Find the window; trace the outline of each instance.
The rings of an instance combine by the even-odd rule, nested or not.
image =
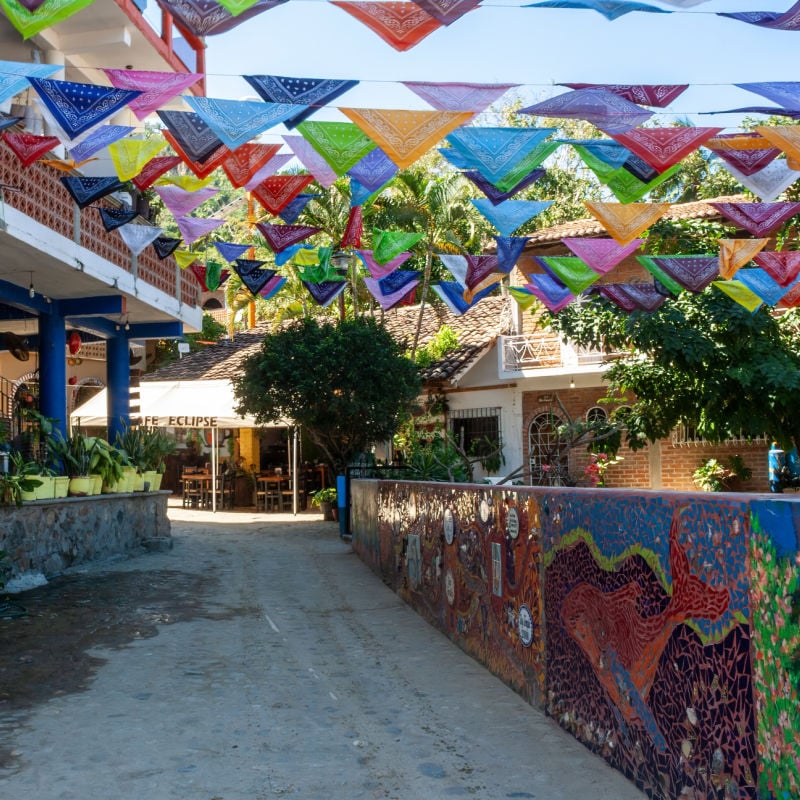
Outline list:
[[[468,454],[479,457],[491,458],[502,444],[500,429],[500,408],[495,406],[490,408],[460,409],[451,412],[449,422],[450,431],[458,443]]]
[[[591,425],[598,424],[604,422],[608,419],[608,413],[603,407],[596,406],[589,409],[586,413],[586,421]]]
[[[569,485],[569,451],[567,443],[558,433],[558,428],[564,424],[558,415],[549,412],[537,415],[530,424],[528,435],[530,479],[531,485],[543,485],[550,486]]]

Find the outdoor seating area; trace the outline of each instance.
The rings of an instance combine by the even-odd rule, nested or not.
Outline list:
[[[180,478],[182,501],[183,507],[205,509],[212,509],[214,505],[214,493],[216,493],[216,508],[225,509],[232,509],[234,505],[234,482],[224,473],[214,476],[207,470],[187,467]]]

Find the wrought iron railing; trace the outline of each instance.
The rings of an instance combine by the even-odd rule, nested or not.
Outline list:
[[[601,363],[614,355],[590,348],[576,347],[565,342],[556,336],[523,334],[499,337],[502,356],[502,372],[519,372],[532,369],[571,367]]]

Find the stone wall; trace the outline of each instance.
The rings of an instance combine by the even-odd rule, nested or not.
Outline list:
[[[101,495],[92,497],[37,501],[24,504],[21,508],[0,506],[0,550],[7,552],[6,564],[12,568],[6,579],[30,572],[39,572],[51,576],[73,566],[109,558],[136,550],[147,539],[170,536],[170,523],[167,517],[167,500],[170,492]]]
[[[792,496],[479,486],[383,481],[354,481],[351,524],[354,550],[411,606],[465,650],[651,796],[663,800],[769,800],[800,797],[800,619],[800,502]]]

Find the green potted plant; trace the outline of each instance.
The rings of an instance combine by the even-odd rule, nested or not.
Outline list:
[[[123,453],[103,439],[96,439],[94,466],[92,470],[101,476],[101,493],[108,493],[120,492],[125,489],[123,468],[127,463],[127,459]]]
[[[93,468],[97,466],[96,446],[96,437],[88,437],[76,432],[68,437],[59,436],[53,439],[53,447],[55,455],[62,461],[65,471],[70,476],[69,491],[69,496],[87,496],[93,493],[94,480],[91,476]]]
[[[156,491],[160,489],[161,481],[166,469],[166,457],[174,453],[178,447],[174,437],[157,428],[144,428],[146,459],[149,467],[152,471],[152,476],[150,480],[150,491]]]
[[[8,485],[11,501],[18,506],[23,501],[37,500],[37,490],[42,485],[42,481],[39,477],[39,465],[34,461],[26,460],[20,451],[13,451],[9,454],[10,470],[8,477],[13,479]]]
[[[144,472],[147,468],[147,460],[145,440],[142,428],[125,426],[122,431],[117,433],[115,443],[116,448],[122,452],[129,466],[123,468],[123,472],[127,475],[128,486],[126,487],[128,491],[142,491],[144,487]]]
[[[337,490],[333,487],[321,489],[314,493],[311,498],[312,505],[319,507],[323,514],[323,520],[328,521],[335,521],[334,508],[338,514],[338,507],[336,506],[337,498]]]

